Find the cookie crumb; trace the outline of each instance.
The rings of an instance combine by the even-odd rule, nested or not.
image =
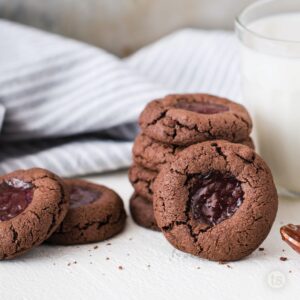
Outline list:
[[[110,243],[105,244],[108,246],[109,246],[112,244]]]
[[[282,252],[285,252],[285,249],[282,249]]]
[[[110,258],[108,257],[106,257],[106,260],[110,260]]]
[[[199,265],[197,268],[198,269],[200,269]]]
[[[288,260],[287,257],[282,257],[284,256],[280,257],[280,260],[283,261],[287,261]]]
[[[95,247],[94,245],[94,249],[97,249],[100,248],[96,245]]]
[[[263,251],[266,250],[262,247],[258,248],[259,251]]]
[[[71,263],[68,263],[67,266],[71,266]]]
[[[232,269],[232,266],[231,266],[227,264],[226,266],[228,266],[226,267]]]
[[[123,266],[119,266],[118,268],[119,270],[123,270],[124,269]]]
[[[220,261],[218,262],[220,265],[224,265],[226,263],[224,261]]]
[[[291,269],[290,271],[289,269],[289,273],[292,273]]]
[[[149,264],[146,266],[149,268],[152,266]]]
[[[77,264],[77,261],[74,261],[74,264]]]
[[[130,236],[129,240],[131,241],[132,239]]]

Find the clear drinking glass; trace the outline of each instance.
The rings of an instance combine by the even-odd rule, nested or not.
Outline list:
[[[249,107],[254,123],[254,137],[258,151],[270,166],[276,182],[279,186],[293,193],[300,194],[300,0],[269,0],[267,1],[259,1],[247,7],[236,19],[236,32],[240,42],[241,57],[242,90],[245,103],[249,103]]]

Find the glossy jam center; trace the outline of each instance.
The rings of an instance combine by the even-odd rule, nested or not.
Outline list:
[[[232,216],[242,204],[244,193],[242,189],[241,184],[237,179],[230,174],[223,174],[219,172],[211,172],[204,175],[197,175],[192,180],[192,187],[190,190],[190,205],[192,217],[201,223],[203,223],[212,226],[217,224]]]
[[[202,114],[215,114],[227,111],[229,110],[229,108],[225,106],[217,104],[201,102],[180,102],[176,104],[175,107],[178,108],[194,112]]]
[[[101,193],[97,191],[79,186],[72,186],[70,194],[70,206],[71,208],[75,208],[81,206],[89,204],[97,200],[101,195]]]
[[[24,182],[15,178],[8,181],[5,181],[0,184],[0,221],[6,221],[11,219],[15,217],[25,210],[31,202],[33,198],[33,188],[32,184]]]

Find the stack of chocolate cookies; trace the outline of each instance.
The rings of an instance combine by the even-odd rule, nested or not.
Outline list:
[[[153,212],[153,184],[158,174],[162,167],[174,161],[178,153],[191,145],[207,141],[220,140],[225,140],[234,143],[245,144],[251,148],[255,148],[249,135],[250,135],[252,127],[252,121],[246,109],[242,106],[227,99],[205,94],[179,94],[175,95],[169,95],[162,99],[155,100],[149,103],[140,115],[139,124],[142,130],[136,139],[133,148],[133,164],[129,171],[129,178],[133,186],[135,191],[130,201],[130,208],[133,219],[138,225],[155,230],[159,230]]]

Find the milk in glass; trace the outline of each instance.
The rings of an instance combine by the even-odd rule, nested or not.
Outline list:
[[[258,147],[258,151],[267,162],[271,168],[276,181],[281,186],[291,191],[300,193],[300,52],[297,58],[289,47],[282,47],[280,54],[272,54],[272,48],[267,54],[260,50],[259,39],[253,39],[253,43],[251,46],[251,37],[247,46],[242,45],[242,71],[243,93],[246,103],[249,103],[254,122],[255,139]],[[248,30],[253,31],[257,37],[259,36],[268,38],[272,44],[272,39],[276,40],[287,41],[294,43],[300,42],[300,13],[287,13],[269,16],[252,22],[247,26]]]

